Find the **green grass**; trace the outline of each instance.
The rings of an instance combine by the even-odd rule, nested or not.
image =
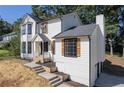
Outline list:
[[[0,50],[0,57],[6,57],[11,56],[11,54],[9,50],[1,49]]]

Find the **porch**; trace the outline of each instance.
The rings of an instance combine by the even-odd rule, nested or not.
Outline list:
[[[32,49],[33,55],[33,61],[37,63],[37,62],[40,63],[38,62],[42,63],[52,61],[53,59],[51,51],[51,41],[43,34],[38,34],[33,38],[32,42],[33,46],[33,51]]]

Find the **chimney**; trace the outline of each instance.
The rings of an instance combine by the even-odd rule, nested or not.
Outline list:
[[[98,15],[96,17],[96,24],[98,24],[101,30],[103,37],[105,37],[104,26],[104,15],[102,14]]]
[[[105,36],[104,23],[104,15],[102,14],[98,15],[96,17],[96,24],[99,25],[100,29],[101,32],[97,35],[99,35],[98,38],[99,38],[98,41],[99,42],[98,45],[99,43],[98,48],[99,46],[98,50],[99,51],[100,51],[98,54],[98,62],[104,62],[105,58]]]

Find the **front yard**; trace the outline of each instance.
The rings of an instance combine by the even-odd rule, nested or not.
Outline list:
[[[7,59],[4,58],[0,59],[0,87],[45,87],[50,86],[47,80],[46,79],[39,76],[33,71],[31,69],[24,66],[23,63],[24,60],[13,58],[9,58]]]
[[[6,57],[11,55],[10,51],[5,49],[0,49],[0,57]]]

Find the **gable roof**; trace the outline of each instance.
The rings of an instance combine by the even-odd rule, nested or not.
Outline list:
[[[38,35],[44,42],[48,42],[50,40],[43,34],[36,34],[32,40],[33,42],[37,37]]]
[[[57,17],[53,17],[46,20],[43,20],[38,17],[31,15],[33,14],[25,13],[27,14],[23,16],[23,20],[25,19],[27,15],[31,17],[34,21],[44,23],[44,22],[48,22],[49,20],[58,19],[62,19],[69,16],[74,15],[78,16],[77,13],[71,13],[63,15],[61,15]],[[22,22],[23,22],[24,21],[22,21]]]
[[[27,13],[27,15],[31,17],[31,18],[37,22],[41,22],[41,19],[37,17]]]
[[[93,31],[95,30],[98,25],[94,24],[90,24],[88,25],[84,25],[75,27],[66,31],[64,31],[60,33],[53,37],[54,38],[64,38],[71,37],[84,36],[88,36],[92,35]]]

